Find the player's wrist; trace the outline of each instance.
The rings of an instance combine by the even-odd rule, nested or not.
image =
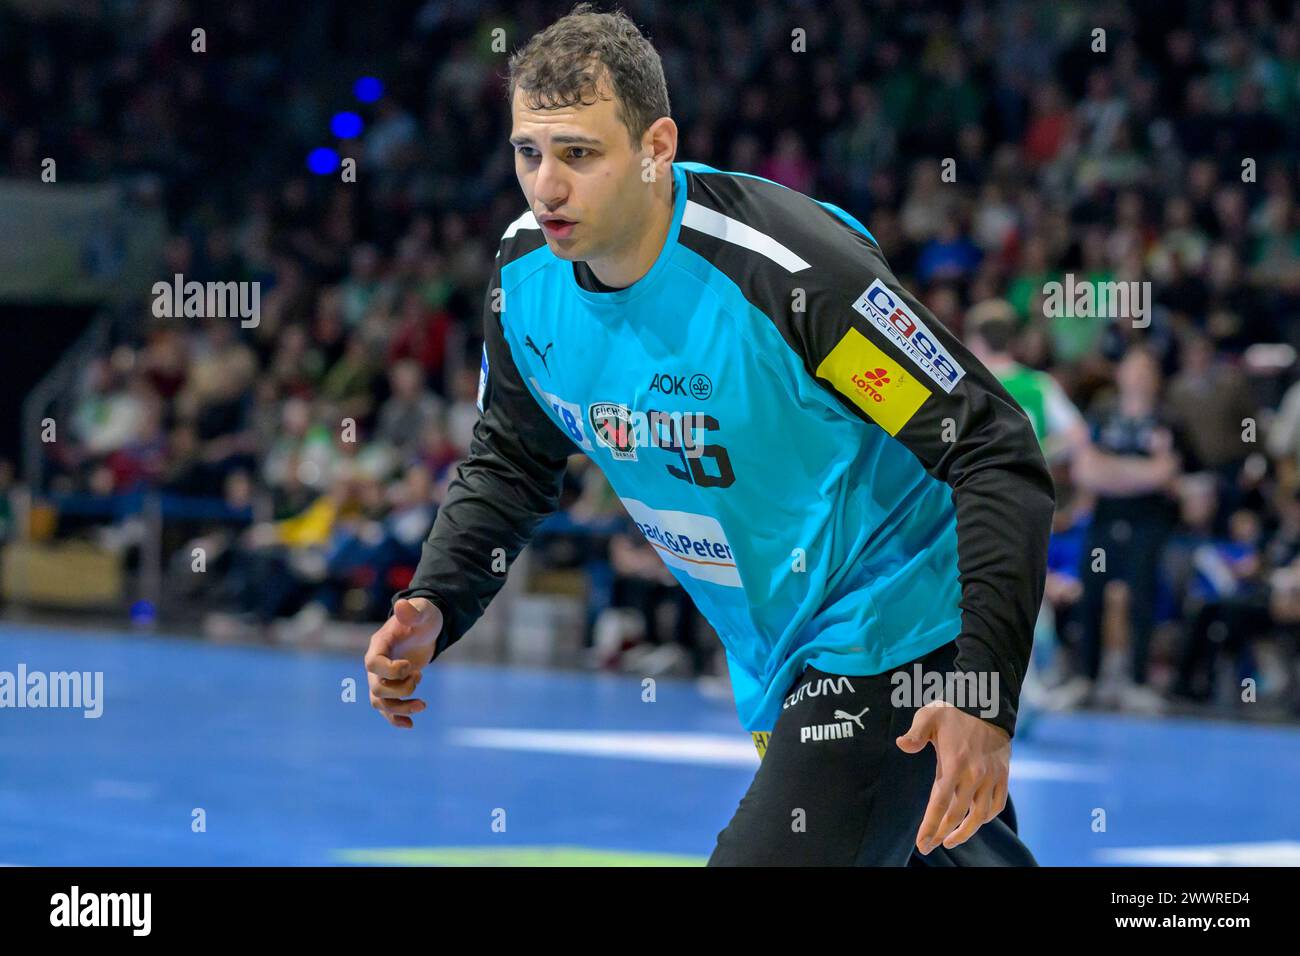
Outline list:
[[[991,702],[972,702],[962,699],[957,695],[945,693],[943,702],[968,716],[975,718],[985,725],[998,731],[1000,735],[1009,741],[1014,735],[1015,719],[1015,703],[1008,696],[1003,695]]]

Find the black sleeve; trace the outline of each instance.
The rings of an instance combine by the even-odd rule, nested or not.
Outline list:
[[[484,305],[484,366],[478,418],[467,458],[459,465],[438,514],[409,587],[392,598],[428,597],[444,614],[444,629],[437,642],[435,657],[456,641],[472,626],[504,583],[505,570],[529,541],[539,523],[556,510],[568,456],[578,451],[564,433],[547,417],[521,378],[502,330],[507,297],[499,294],[500,268],[496,268]],[[501,302],[500,313],[492,307]]]
[[[868,428],[880,427],[907,447],[931,476],[950,485],[956,514],[961,620],[956,663],[961,670],[998,676],[998,713],[985,719],[1012,734],[1046,575],[1046,556],[1054,505],[1054,486],[1029,419],[1000,384],[929,311],[899,285],[877,244],[849,214],[773,183],[751,177],[715,173],[692,176],[692,201],[744,226],[727,237],[684,228],[682,241],[728,275],[759,310],[766,314],[812,376]],[[979,708],[963,708],[979,717]]]
[[[790,321],[790,331],[810,371],[847,408],[872,425],[883,428],[914,453],[929,474],[951,486],[956,516],[962,620],[956,663],[961,672],[997,674],[1000,699],[996,715],[984,716],[978,706],[962,708],[1013,734],[1020,691],[1030,656],[1034,628],[1041,604],[1054,503],[1054,485],[1029,419],[996,379],[939,320],[897,282],[876,245],[860,235],[854,235],[855,250],[846,250],[841,237],[802,279],[808,286],[808,311]],[[874,384],[882,369],[891,381],[879,388]]]

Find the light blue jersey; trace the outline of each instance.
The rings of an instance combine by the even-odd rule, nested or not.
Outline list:
[[[1010,684],[1010,722],[1042,586],[1034,551],[1045,551],[1044,512],[1050,522],[1051,490],[1029,423],[996,383],[923,306],[898,286],[868,230],[841,210],[762,179],[676,162],[672,219],[665,245],[648,273],[628,288],[602,292],[589,268],[554,256],[529,212],[506,230],[497,259],[498,299],[486,317],[478,446],[443,510],[409,594],[430,595],[449,615],[449,644],[490,598],[493,581],[450,587],[445,579],[490,545],[488,494],[503,496],[522,544],[552,499],[546,485],[566,453],[580,449],[600,467],[635,523],[717,632],[726,649],[740,720],[748,731],[770,731],[793,684],[807,665],[834,675],[872,675],[899,666],[960,637],[966,667],[998,670]],[[498,479],[491,489],[474,472],[475,462]],[[514,491],[499,482],[508,470],[520,477]]]

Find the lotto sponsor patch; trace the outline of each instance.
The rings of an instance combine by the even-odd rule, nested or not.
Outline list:
[[[964,375],[964,370],[947,351],[915,312],[911,309],[878,278],[864,292],[853,304],[853,308],[866,317],[946,392],[951,392]]]
[[[730,587],[742,587],[734,555],[720,523],[710,516],[680,511],[654,509],[637,499],[620,499],[638,528],[668,566],[699,580]]]
[[[845,335],[818,366],[816,376],[830,383],[891,435],[896,435],[932,393],[923,383],[910,374],[855,328],[849,328]]]

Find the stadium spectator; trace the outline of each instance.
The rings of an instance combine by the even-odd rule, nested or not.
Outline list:
[[[444,413],[442,402],[432,392],[425,388],[423,368],[413,360],[400,360],[391,367],[389,374],[391,394],[379,410],[375,439],[388,443],[404,461],[415,451],[427,427],[439,421]]]
[[[1130,662],[1127,682],[1122,686],[1121,699],[1126,707],[1141,710],[1160,710],[1161,698],[1147,684],[1150,640],[1154,629],[1158,563],[1175,517],[1168,493],[1181,468],[1173,433],[1159,414],[1160,374],[1156,359],[1147,349],[1135,348],[1126,354],[1116,373],[1117,395],[1112,405],[1099,409],[1094,418],[1092,441],[1075,460],[1072,475],[1081,488],[1098,496],[1082,557],[1080,576],[1083,583],[1080,610],[1082,637],[1077,677],[1060,690],[1060,697],[1067,700],[1076,695],[1086,700],[1096,692],[1101,666],[1103,643],[1103,609],[1109,581],[1127,583]]]

